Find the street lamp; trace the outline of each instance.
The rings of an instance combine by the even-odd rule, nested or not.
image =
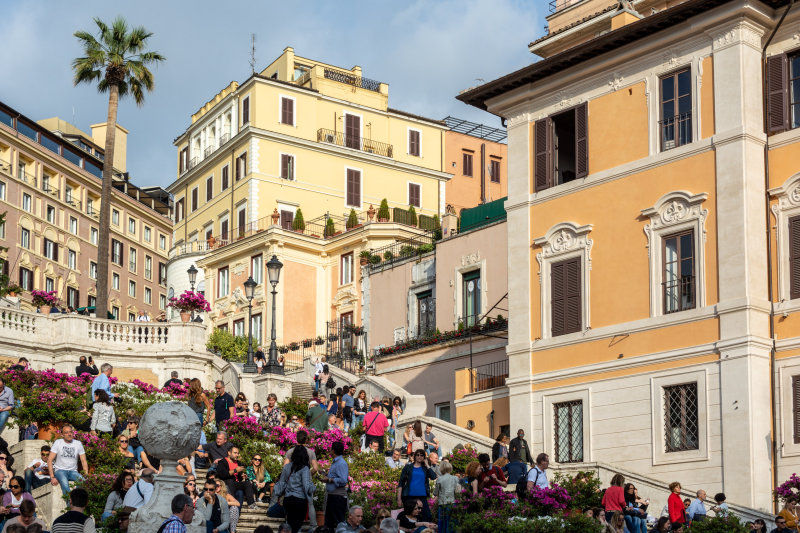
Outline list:
[[[188,277],[189,277],[190,287],[191,292],[194,292],[194,287],[198,271],[193,263],[187,271]],[[194,312],[192,308],[191,313],[191,319],[194,320]]]
[[[256,284],[251,275],[244,283],[245,295],[248,301],[248,343],[247,360],[243,367],[243,373],[257,373],[257,366],[254,362],[253,346],[252,339],[252,302],[256,285]]]
[[[272,286],[272,313],[271,336],[271,343],[269,349],[269,359],[265,367],[265,372],[273,374],[283,374],[284,370],[282,366],[278,364],[277,357],[276,332],[276,286],[279,282],[280,272],[283,265],[273,253],[272,257],[267,263],[268,277],[269,281]]]

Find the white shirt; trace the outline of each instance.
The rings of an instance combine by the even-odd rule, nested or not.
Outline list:
[[[140,315],[139,317],[138,315],[137,321],[144,322],[150,322],[150,319],[148,315]]]
[[[548,483],[546,472],[540,469],[537,465],[528,472],[527,481],[531,482],[535,482],[535,485],[540,488],[549,488],[549,481]]]
[[[85,455],[85,451],[81,442],[74,439],[68,443],[61,439],[57,439],[51,448],[51,452],[57,454],[53,464],[54,472],[61,470],[72,471],[78,471],[78,460],[81,455]]]
[[[152,484],[140,479],[127,492],[123,502],[123,507],[133,507],[138,509],[148,502],[153,492],[154,488]]]
[[[35,459],[25,468],[27,468],[32,470],[37,478],[41,480],[49,479],[47,467],[47,461],[42,459]]]
[[[324,366],[322,362],[318,361],[315,366],[315,375],[320,375],[322,374],[324,370]]]

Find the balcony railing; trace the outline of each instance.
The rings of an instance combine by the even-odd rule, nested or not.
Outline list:
[[[509,374],[509,366],[507,358],[506,360],[491,363],[471,368],[470,377],[470,392],[474,393],[501,387],[505,386],[506,380]]]
[[[661,150],[664,151],[684,145],[692,142],[692,113],[688,112],[680,115],[676,115],[659,121],[661,136]]]
[[[376,92],[379,92],[380,88],[381,82],[367,78],[356,76],[342,71],[325,68],[324,71],[324,77],[328,79],[356,87]]]
[[[695,276],[683,276],[681,277],[666,281],[662,283],[663,292],[664,312],[666,314],[692,309],[696,307],[695,294]]]
[[[187,171],[195,167],[200,161],[199,157],[195,156],[189,160],[187,168]]]
[[[393,145],[350,135],[332,130],[321,128],[318,131],[317,141],[355,149],[374,154],[392,158],[393,156]]]
[[[508,320],[500,315],[496,318],[485,316],[480,322],[471,326],[465,325],[465,320],[459,320],[457,328],[451,331],[441,332],[437,330],[425,333],[416,337],[400,339],[392,346],[388,346],[377,349],[377,358],[391,357],[395,355],[420,349],[430,346],[451,342],[468,342],[470,338],[483,337],[496,337],[498,332],[508,331]]]
[[[221,147],[230,140],[230,133],[225,133],[220,136],[219,145]]]
[[[440,234],[437,230],[429,230],[424,233],[410,238],[399,240],[392,244],[375,249],[370,251],[370,256],[368,260],[371,270],[375,270],[381,267],[381,265],[392,265],[396,262],[401,262],[424,254],[434,250],[436,241]]]
[[[549,3],[549,9],[550,13],[553,13],[571,6],[579,3],[584,0],[551,0]]]
[[[215,150],[216,149],[213,145],[205,148],[204,153],[204,158],[208,158]]]

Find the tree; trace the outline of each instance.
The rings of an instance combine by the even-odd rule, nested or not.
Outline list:
[[[165,59],[160,53],[145,50],[147,42],[152,33],[141,27],[130,28],[123,17],[117,17],[110,26],[97,18],[93,18],[98,30],[98,38],[86,31],[78,31],[74,33],[83,49],[85,55],[74,59],[72,63],[74,74],[73,82],[76,86],[82,83],[96,83],[98,92],[109,94],[102,180],[97,268],[97,289],[96,310],[97,316],[105,316],[108,309],[108,286],[110,231],[110,207],[112,195],[112,180],[116,126],[119,98],[131,94],[139,107],[144,104],[144,91],[152,91],[154,86],[153,75],[148,67],[157,64]]]

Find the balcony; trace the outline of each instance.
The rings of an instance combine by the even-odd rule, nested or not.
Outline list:
[[[209,157],[215,150],[215,147],[213,146],[209,146],[205,148],[204,153],[204,159]]]
[[[380,92],[380,88],[381,82],[367,78],[356,76],[342,71],[326,68],[324,70],[324,77],[328,79],[352,86],[375,92]]]
[[[662,293],[664,309],[665,314],[673,313],[695,308],[696,304],[695,295],[695,276],[680,276],[662,283]]]
[[[474,322],[475,318],[460,319],[456,330],[441,332],[437,330],[416,337],[398,341],[392,346],[378,348],[376,356],[380,359],[440,344],[467,342],[472,338],[485,337],[498,337],[495,333],[508,332],[508,321],[505,317],[499,316],[495,319],[485,316],[471,326],[464,323]],[[499,337],[506,339],[508,337]]]
[[[350,135],[345,135],[345,133],[327,129],[319,128],[317,136],[317,142],[321,142],[358,150],[386,157],[393,158],[393,145]]]
[[[509,363],[507,359],[471,368],[470,377],[470,392],[474,393],[501,387],[504,387],[509,374]]]
[[[692,142],[692,112],[672,116],[658,122],[661,133],[661,150],[664,151],[678,147]]]

